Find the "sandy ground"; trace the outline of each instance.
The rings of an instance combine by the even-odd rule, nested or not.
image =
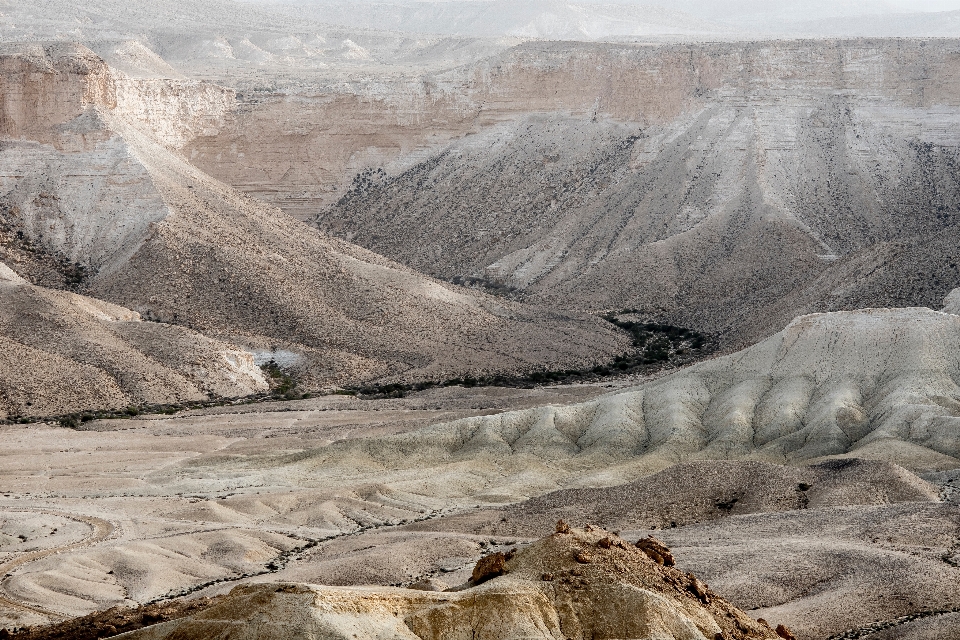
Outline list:
[[[403,399],[366,401],[347,396],[195,411],[175,416],[146,416],[131,420],[90,422],[80,432],[47,425],[7,426],[0,431],[0,623],[15,627],[51,621],[118,604],[128,605],[191,590],[206,583],[231,584],[242,576],[271,571],[266,566],[311,542],[366,527],[436,515],[406,504],[399,507],[355,491],[274,472],[299,456],[345,438],[389,435],[448,420],[544,404],[582,401],[609,390],[606,385],[531,390],[446,388]],[[477,553],[472,549],[457,552],[465,562]]]
[[[953,614],[909,618],[923,611],[949,612],[960,606],[960,510],[948,483],[957,479],[951,471],[929,475],[930,484],[886,462],[787,469],[774,464],[701,461],[607,489],[577,488],[576,462],[529,457],[495,465],[467,458],[431,461],[425,451],[422,468],[392,468],[358,456],[324,467],[324,450],[341,439],[387,436],[454,419],[548,404],[573,404],[613,390],[601,385],[534,389],[438,389],[401,399],[372,401],[342,396],[88,423],[83,432],[42,425],[4,427],[0,436],[0,624],[12,628],[51,622],[118,605],[129,606],[180,596],[218,595],[244,582],[290,581],[347,586],[368,584],[406,586],[429,578],[448,587],[463,584],[483,553],[513,549],[550,532],[554,516],[597,521],[633,540],[652,531],[673,547],[680,568],[694,572],[750,615],[786,622],[806,640],[903,618],[883,633],[902,627],[920,637],[948,627]]]

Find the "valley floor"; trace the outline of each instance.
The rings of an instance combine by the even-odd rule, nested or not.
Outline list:
[[[52,623],[111,607],[223,594],[242,583],[282,581],[335,585],[409,585],[427,579],[453,587],[466,581],[477,559],[494,550],[506,551],[549,533],[558,514],[573,520],[578,514],[629,539],[654,533],[672,547],[680,569],[693,572],[750,615],[788,624],[801,638],[854,637],[950,638],[960,604],[960,505],[951,501],[950,472],[938,474],[932,486],[907,473],[885,479],[886,496],[872,496],[861,475],[889,471],[851,463],[797,470],[764,463],[696,462],[646,478],[611,477],[611,489],[558,489],[577,486],[577,479],[559,475],[544,458],[512,477],[503,476],[503,464],[484,473],[465,459],[439,461],[414,469],[393,468],[357,454],[345,462],[313,462],[330,444],[344,439],[387,436],[468,416],[491,415],[505,410],[583,402],[612,390],[604,384],[533,389],[435,389],[402,399],[364,400],[341,396],[85,424],[82,432],[44,425],[4,427],[0,468],[0,624],[10,629]],[[797,493],[796,479],[810,477],[803,509],[783,501]]]

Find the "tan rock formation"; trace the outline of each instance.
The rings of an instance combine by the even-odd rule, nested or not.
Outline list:
[[[638,541],[635,546],[646,554],[653,560],[659,564],[665,566],[675,566],[675,559],[669,549],[659,540],[651,536],[649,536]]]
[[[207,638],[228,631],[232,637],[268,640],[275,638],[329,639],[358,637],[433,640],[461,638],[504,640],[519,638],[565,639],[664,638],[682,640],[776,638],[774,631],[750,618],[714,593],[697,578],[660,565],[626,543],[599,550],[597,542],[610,534],[600,530],[574,530],[546,538],[517,553],[505,566],[506,574],[465,590],[451,593],[435,593],[401,589],[347,588],[269,584],[236,588],[230,595],[204,612],[128,634],[130,640],[146,640]],[[592,561],[586,566],[573,559],[586,548],[591,548]],[[543,581],[544,573],[556,577],[551,581]]]

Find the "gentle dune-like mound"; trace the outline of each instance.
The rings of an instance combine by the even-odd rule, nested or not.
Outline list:
[[[338,639],[367,638],[423,640],[470,638],[490,640],[535,639],[715,639],[778,638],[773,629],[746,616],[693,576],[674,569],[668,551],[655,541],[645,540],[644,550],[602,530],[574,530],[558,525],[559,532],[516,553],[488,555],[478,563],[468,588],[450,593],[381,588],[340,588],[290,584],[270,584],[240,587],[206,611],[135,632],[127,636],[130,640],[195,639],[217,637],[272,639]]]
[[[682,462],[699,459],[757,460],[793,464],[840,456],[892,461],[912,470],[960,467],[960,387],[960,316],[916,308],[867,310],[800,316],[779,334],[741,352],[695,365],[655,381],[582,404],[544,407],[464,419],[390,437],[337,443],[300,462],[321,475],[340,473],[336,469],[417,469],[448,465],[436,475],[447,479],[430,489],[430,476],[422,474],[404,485],[422,491],[459,491],[478,495],[496,485],[506,495],[533,495],[564,486],[613,486]]]
[[[843,459],[802,467],[787,467],[763,462],[701,461],[683,463],[633,482],[615,487],[566,489],[550,493],[504,509],[499,523],[494,523],[494,532],[531,535],[557,519],[580,518],[610,529],[639,529],[683,526],[734,515],[791,511],[812,508],[909,502],[938,502],[937,488],[902,468],[889,462],[852,459]]]

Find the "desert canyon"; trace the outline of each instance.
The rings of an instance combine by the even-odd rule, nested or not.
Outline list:
[[[960,640],[960,3],[920,2],[441,0],[0,0],[0,640],[379,639]]]

